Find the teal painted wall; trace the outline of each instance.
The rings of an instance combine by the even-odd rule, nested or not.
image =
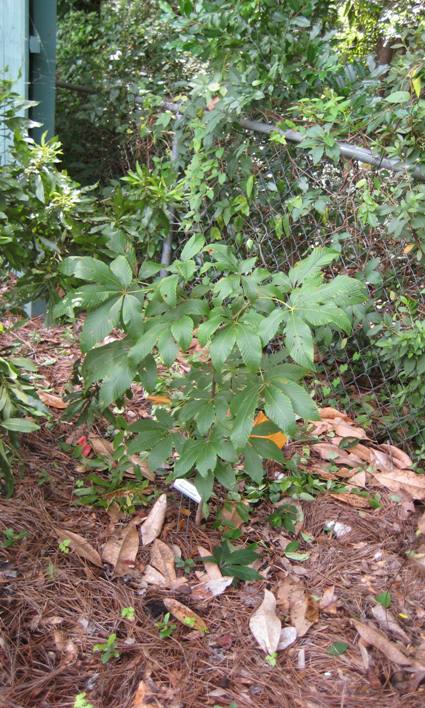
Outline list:
[[[30,55],[29,98],[39,103],[31,109],[31,119],[43,124],[40,128],[34,128],[31,133],[35,140],[39,142],[43,133],[47,132],[47,138],[53,137],[55,128],[55,106],[56,94],[55,90],[56,72],[56,22],[57,4],[56,0],[30,0],[30,42],[29,47]]]
[[[29,0],[0,0],[0,76],[14,82],[14,90],[22,96],[28,98],[29,63],[28,48],[29,16]],[[3,165],[8,157],[8,149],[10,137],[0,125],[0,161]]]

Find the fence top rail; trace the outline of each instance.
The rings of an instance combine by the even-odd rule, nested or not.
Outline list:
[[[425,182],[425,168],[419,166],[415,167],[407,163],[394,159],[386,158],[366,148],[349,143],[337,141],[342,156],[375,166],[379,169],[384,169],[395,172],[406,172],[411,174],[418,181]],[[303,140],[303,135],[299,132],[293,129],[283,130],[275,125],[261,122],[256,120],[244,119],[240,119],[236,121],[242,128],[267,135],[277,132],[285,137],[288,141],[299,145]],[[164,107],[173,112],[179,114],[182,112],[182,105],[169,102],[164,102]]]

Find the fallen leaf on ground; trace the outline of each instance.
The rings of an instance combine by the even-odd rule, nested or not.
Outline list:
[[[356,508],[371,508],[367,498],[358,496],[359,495],[348,493],[343,492],[341,493],[330,493],[329,496],[350,506]]]
[[[135,561],[139,546],[139,536],[134,520],[122,529],[117,530],[107,542],[102,550],[102,559],[114,567],[115,575],[119,576],[125,574],[129,568],[134,567]]]
[[[162,494],[156,501],[141,528],[142,545],[147,545],[156,539],[161,532],[164,523],[167,505],[167,499],[166,494]]]
[[[175,556],[173,551],[166,543],[156,538],[151,549],[150,564],[162,574],[170,585],[174,583],[177,578],[175,570]]]
[[[349,487],[350,486],[354,486],[362,488],[365,488],[366,484],[366,473],[364,470],[358,472],[351,476],[348,482]]]
[[[213,581],[216,580],[222,580],[223,576],[217,564],[213,562],[205,561],[203,561],[205,567],[206,573],[209,579]],[[211,552],[201,546],[197,546],[199,555],[202,559],[206,557],[211,557]]]
[[[371,611],[373,616],[380,626],[398,636],[402,639],[407,642],[409,641],[409,637],[403,629],[395,620],[389,611],[380,604],[377,604],[372,607]]]
[[[62,400],[59,396],[43,391],[38,391],[38,396],[43,403],[49,407],[61,410],[68,408],[68,403]]]
[[[102,567],[102,561],[99,554],[88,541],[78,534],[63,529],[55,528],[55,531],[59,538],[60,543],[66,539],[67,539],[71,542],[70,545],[73,550],[81,557],[89,561],[98,567]]]
[[[157,708],[160,704],[155,700],[154,704],[151,701],[147,702],[145,700],[148,696],[150,699],[150,692],[146,683],[142,680],[139,684],[135,694],[134,699],[132,704],[132,708],[146,708],[154,706]]]
[[[345,421],[352,422],[351,418],[345,413],[337,410],[331,407],[324,407],[319,410],[319,414],[321,419],[329,419],[340,418]]]
[[[106,458],[110,459],[113,456],[114,450],[113,446],[111,442],[102,438],[98,436],[93,435],[89,435],[88,440],[91,446],[97,457]]]
[[[332,443],[322,442],[324,443],[317,443],[312,445],[311,449],[318,454],[321,458],[336,464],[344,464],[352,466],[350,459],[350,455],[344,450],[336,448]]]
[[[380,449],[384,451],[390,458],[394,465],[402,469],[407,469],[411,467],[413,463],[411,459],[406,453],[395,446],[387,443],[380,446]]]
[[[220,595],[230,586],[234,579],[233,577],[224,576],[219,579],[213,580],[207,580],[192,587],[191,596],[197,601],[205,601]]]
[[[277,652],[285,649],[292,645],[297,639],[297,632],[296,628],[291,626],[287,626],[282,629],[280,635],[279,642],[277,648]]]
[[[364,642],[373,646],[380,651],[391,661],[399,665],[406,666],[412,665],[414,661],[403,653],[397,645],[389,640],[383,633],[372,626],[353,620],[353,623],[357,631]]]
[[[421,475],[407,469],[403,470],[396,468],[391,471],[381,472],[381,473],[372,471],[372,473],[378,483],[395,492],[404,492],[409,495],[412,499],[421,500],[425,500],[425,475]]]
[[[333,611],[336,607],[337,598],[335,594],[335,586],[330,586],[325,589],[321,598],[319,602],[319,606],[321,610],[327,610],[327,612]]]
[[[58,630],[54,630],[53,634],[55,645],[57,650],[65,655],[64,659],[66,664],[73,662],[77,659],[78,654],[78,650],[76,646],[72,640],[66,637],[62,631]]]
[[[187,627],[203,633],[208,632],[208,627],[202,618],[192,610],[173,598],[167,598],[163,601],[167,610],[179,621]]]
[[[264,592],[264,598],[261,604],[253,614],[249,621],[249,626],[252,634],[263,651],[267,654],[272,654],[276,651],[279,644],[281,631],[281,622],[276,613],[276,599],[272,592],[266,589]]]
[[[368,439],[368,436],[362,428],[343,422],[336,424],[334,428],[335,433],[342,438],[349,438]]]
[[[290,577],[286,577],[279,585],[277,593],[277,602],[285,614],[289,614],[291,624],[296,628],[298,636],[303,637],[313,624],[318,620],[319,614],[319,609],[317,605],[307,594],[301,580]]]
[[[143,581],[149,584],[161,587],[168,587],[168,583],[165,577],[151,565],[147,565],[145,569],[142,578]]]
[[[150,469],[146,461],[141,459],[141,457],[135,454],[130,456],[130,459],[133,465],[138,467],[141,473],[144,477],[150,481],[155,481],[156,477],[154,472]],[[131,469],[132,473],[135,474],[134,469]]]
[[[372,451],[371,449],[360,443],[356,445],[352,448],[351,447],[351,452],[353,453],[362,460],[369,463],[371,461]]]
[[[231,528],[240,528],[244,522],[244,521],[239,514],[237,508],[237,502],[232,501],[226,503],[223,507],[220,513],[220,520],[225,524],[223,525],[228,526]]]

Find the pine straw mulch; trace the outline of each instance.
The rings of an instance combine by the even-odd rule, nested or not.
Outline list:
[[[55,526],[80,534],[99,550],[111,536],[113,524],[124,525],[129,519],[112,519],[106,512],[73,505],[72,491],[77,474],[76,460],[61,451],[58,443],[69,435],[70,425],[58,424],[57,428],[28,436],[22,451],[26,475],[19,481],[14,498],[0,501],[0,532],[7,528],[27,532],[27,538],[7,549],[0,549],[1,669],[0,705],[10,708],[73,706],[76,694],[82,690],[96,708],[124,708],[148,706],[183,708],[207,706],[268,707],[301,707],[420,706],[425,704],[424,672],[395,664],[383,652],[360,641],[353,619],[378,628],[372,613],[376,595],[388,590],[392,596],[391,615],[405,634],[402,639],[386,627],[384,634],[408,656],[424,659],[425,627],[425,587],[422,567],[405,554],[419,545],[417,530],[420,508],[394,500],[394,496],[380,488],[381,508],[354,508],[324,493],[311,503],[301,502],[304,514],[303,531],[313,536],[309,559],[302,563],[288,560],[282,553],[289,539],[285,531],[270,528],[267,518],[272,506],[261,503],[243,529],[242,539],[260,543],[263,580],[231,586],[223,594],[204,603],[195,602],[191,596],[192,579],[177,591],[146,585],[141,578],[150,556],[149,547],[140,547],[133,572],[115,578],[108,563],[99,568],[75,555],[60,552]],[[310,602],[334,587],[334,601],[319,611],[315,602],[311,626],[291,647],[279,652],[276,667],[270,667],[249,629],[249,618],[262,601],[265,587],[277,596],[287,578],[298,580]],[[175,493],[168,491],[168,509],[161,537],[168,545],[178,544],[184,558],[198,557],[198,544],[211,549],[221,538],[213,526],[213,517],[198,528],[194,522],[194,511]],[[24,351],[39,362],[44,380],[60,395],[77,351],[61,332],[38,328],[37,342],[20,330]],[[164,598],[173,596],[195,610],[207,623],[209,632],[203,636],[180,624],[170,638],[160,640],[156,624],[165,612]],[[120,658],[103,665],[92,647],[113,633],[117,633]],[[330,519],[352,529],[339,538],[323,529]],[[348,650],[340,656],[329,656],[329,648],[335,641],[348,643]],[[135,607],[135,621],[120,618],[122,607]],[[134,698],[141,681],[146,689],[146,698],[135,704]],[[42,486],[37,483],[44,469],[50,477]],[[278,614],[286,625],[285,609],[278,605]],[[147,515],[147,509],[137,512],[141,520]]]

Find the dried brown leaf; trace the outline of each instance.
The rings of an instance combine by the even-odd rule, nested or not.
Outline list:
[[[405,452],[401,450],[397,447],[388,443],[387,443],[380,446],[380,449],[384,451],[390,458],[393,464],[401,469],[407,469],[411,468],[413,464],[411,459]]]
[[[97,457],[110,459],[113,455],[114,451],[113,446],[111,442],[100,437],[95,435],[89,435],[88,438],[89,443]]]
[[[55,531],[59,538],[60,543],[67,538],[71,542],[70,545],[73,550],[81,557],[89,561],[98,567],[102,567],[102,561],[99,554],[88,541],[78,534],[64,529],[55,528]]]
[[[219,579],[213,580],[206,580],[192,587],[191,596],[197,601],[205,601],[223,594],[226,589],[233,582],[234,578],[229,576],[224,576]]]
[[[136,527],[138,519],[134,519],[126,527],[115,531],[102,549],[102,556],[103,560],[112,565],[117,576],[124,575],[134,565],[139,546],[139,536]]]
[[[329,496],[350,506],[356,508],[371,508],[368,501],[365,497],[361,497],[355,494],[347,493],[341,492],[343,493],[330,493]]]
[[[43,403],[49,407],[60,410],[66,409],[68,407],[68,403],[62,400],[59,396],[43,391],[38,391],[38,396]]]
[[[277,647],[277,652],[285,649],[292,645],[297,639],[297,631],[295,627],[287,626],[282,629],[280,634],[279,643]]]
[[[319,410],[319,414],[321,419],[331,419],[339,418],[343,420],[348,422],[352,422],[348,415],[331,407],[324,407]]]
[[[417,531],[421,534],[425,534],[425,512],[423,512],[418,521]]]
[[[351,466],[350,461],[350,457],[348,453],[344,450],[340,449],[336,449],[335,445],[331,443],[325,442],[321,443],[312,444],[311,449],[319,455],[323,459],[332,462],[336,464],[345,464]]]
[[[336,434],[342,438],[349,438],[368,439],[366,432],[362,428],[343,422],[336,424],[334,430]]]
[[[421,475],[409,470],[401,470],[398,468],[394,468],[385,472],[371,472],[378,483],[394,492],[404,492],[413,499],[420,500],[425,500],[425,475]]]
[[[335,593],[335,585],[326,587],[321,598],[319,602],[319,606],[321,610],[329,609],[330,606],[334,606],[337,600]]]
[[[143,574],[142,579],[146,583],[161,587],[168,587],[168,583],[166,578],[158,571],[149,564],[145,569]]]
[[[208,627],[202,618],[192,610],[173,598],[164,598],[164,604],[168,611],[179,621],[187,627],[189,627],[203,633],[208,632]]]
[[[177,578],[175,570],[175,556],[173,551],[166,543],[156,538],[151,549],[150,564],[162,574],[170,585],[174,583]]]
[[[132,705],[132,708],[152,708],[153,706],[156,708],[160,708],[160,704],[155,700],[154,704],[150,701],[146,702],[145,698],[149,698],[151,693],[146,683],[142,680],[139,684],[134,697]]]
[[[279,606],[285,614],[289,614],[291,625],[295,626],[298,636],[304,636],[310,628],[319,618],[319,607],[307,594],[301,580],[287,576],[279,585],[277,592],[277,602]]]
[[[264,592],[264,598],[262,603],[252,615],[249,622],[250,631],[263,651],[267,654],[271,654],[275,652],[279,644],[281,631],[281,622],[276,613],[276,599],[272,592],[266,589]]]
[[[213,581],[222,580],[223,576],[220,570],[218,565],[216,563],[207,561],[203,561],[208,578]],[[211,552],[201,546],[198,546],[198,552],[200,557],[203,558],[207,557],[211,557]]]
[[[139,456],[135,454],[130,456],[130,459],[133,465],[138,467],[141,473],[144,477],[150,481],[155,481],[156,477],[154,472],[150,469],[146,461]],[[131,473],[135,474],[133,468]]]
[[[371,611],[373,616],[380,626],[384,629],[389,631],[395,635],[399,636],[402,639],[407,642],[409,641],[409,637],[403,629],[395,620],[389,611],[380,604],[377,604],[372,607]]]
[[[364,642],[373,646],[380,651],[391,661],[399,665],[406,666],[412,665],[413,660],[405,655],[396,644],[392,642],[380,631],[373,626],[369,625],[353,620],[353,623],[357,631]]]
[[[142,544],[147,545],[156,539],[161,532],[164,523],[167,505],[167,499],[166,494],[162,494],[156,501],[142,526],[141,531]]]

